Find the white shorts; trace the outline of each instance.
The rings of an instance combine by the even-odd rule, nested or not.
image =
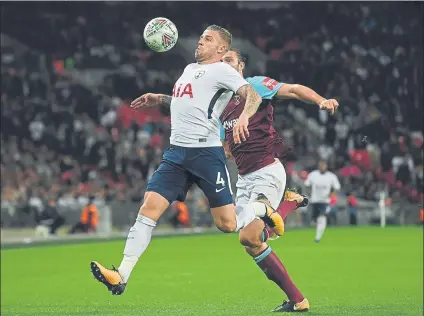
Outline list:
[[[279,161],[260,169],[245,175],[238,175],[236,199],[236,205],[238,208],[255,200],[260,193],[264,194],[268,199],[274,209],[277,209],[283,197],[286,184],[286,173],[284,167],[280,161]]]

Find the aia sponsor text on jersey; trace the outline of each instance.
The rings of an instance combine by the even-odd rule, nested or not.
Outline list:
[[[190,97],[188,98],[193,98],[193,94],[191,82],[186,84],[178,84],[178,88],[176,83],[175,85],[174,85],[172,93],[172,97],[179,98],[181,98],[185,96],[186,95]]]

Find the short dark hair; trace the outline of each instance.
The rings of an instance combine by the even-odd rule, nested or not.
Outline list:
[[[226,29],[220,26],[216,25],[211,25],[206,28],[208,30],[210,30],[217,31],[220,35],[223,40],[228,43],[228,49],[230,49],[232,44],[232,34]]]
[[[235,52],[239,61],[244,62],[246,61],[246,58],[242,55],[240,50],[237,48],[232,48],[228,50],[234,52]]]

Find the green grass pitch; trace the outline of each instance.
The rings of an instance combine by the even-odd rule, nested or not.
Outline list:
[[[106,265],[119,265],[124,241],[105,242],[3,250],[1,254],[1,315],[7,316],[18,315],[97,315],[196,316],[273,315],[269,311],[286,298],[276,285],[269,281],[239,245],[237,235],[216,234],[179,237],[156,238],[142,257],[133,273],[124,296],[111,296],[104,286],[93,279],[89,270],[89,262],[94,259]],[[320,244],[313,243],[314,231],[310,229],[289,231],[279,240],[270,243],[280,257],[297,285],[311,303],[310,315],[366,315],[379,316],[423,315],[423,230],[417,227],[380,229],[376,228],[329,228]]]

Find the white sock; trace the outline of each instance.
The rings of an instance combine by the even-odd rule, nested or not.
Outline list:
[[[255,218],[264,216],[266,211],[266,208],[264,204],[259,202],[253,202],[242,206],[237,206],[236,204],[236,232],[250,224]]]
[[[260,202],[255,202],[257,201],[249,203],[253,209],[257,217],[261,217],[265,216],[266,212],[267,209],[265,204]]]
[[[139,214],[134,224],[131,228],[129,232],[124,250],[124,256],[122,261],[118,269],[119,273],[123,279],[124,283],[127,283],[130,275],[139,258],[149,245],[154,227],[156,226],[156,222],[147,217],[140,215]]]
[[[327,217],[325,216],[320,216],[317,218],[316,229],[316,235],[315,240],[320,240],[322,237],[326,228],[327,222]]]

